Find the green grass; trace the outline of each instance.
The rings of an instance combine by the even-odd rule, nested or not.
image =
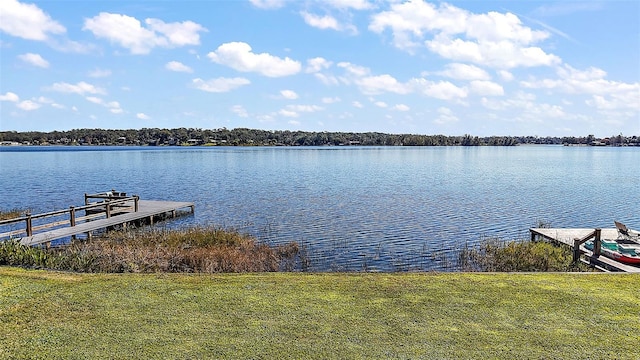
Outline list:
[[[457,359],[514,358],[540,359],[637,359],[639,355],[640,276],[627,274],[495,273],[324,274],[280,273],[207,275],[196,274],[80,274],[0,267],[0,359],[85,359],[90,358],[139,359],[279,359],[286,358],[347,359],[394,358]]]

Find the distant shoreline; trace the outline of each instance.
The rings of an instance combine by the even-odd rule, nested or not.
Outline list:
[[[374,132],[355,133],[351,132],[318,132],[278,130],[265,130],[238,128],[230,130],[225,128],[217,129],[195,129],[191,128],[159,129],[148,129],[109,130],[101,129],[77,129],[66,131],[41,132],[37,131],[24,132],[8,131],[0,131],[0,146],[87,145],[100,146],[271,146],[483,146],[552,145],[581,146],[640,146],[640,137],[619,135],[601,138],[590,135],[578,137],[500,136],[492,136],[480,137],[467,134],[459,136],[407,134],[393,134]]]

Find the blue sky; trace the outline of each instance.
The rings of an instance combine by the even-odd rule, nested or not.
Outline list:
[[[490,136],[497,135],[579,136],[640,135],[640,1],[453,1],[449,2],[354,0],[149,1],[36,1],[0,0],[0,130],[47,131],[80,128],[133,129],[155,127],[235,128],[242,127],[272,130],[340,131]]]

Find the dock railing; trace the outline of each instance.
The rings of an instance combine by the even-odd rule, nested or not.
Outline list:
[[[581,238],[575,238],[573,246],[573,261],[577,263],[580,259],[581,251],[579,246],[593,238],[594,242],[593,257],[599,257],[601,250],[601,229],[597,227],[594,231]]]
[[[118,214],[132,211],[137,212],[139,208],[139,196],[136,195],[128,196],[124,193],[113,192],[93,194],[85,194],[85,205],[77,207],[71,206],[67,209],[37,214],[32,214],[29,212],[22,216],[10,219],[0,221],[0,229],[12,228],[10,226],[19,227],[21,223],[23,227],[0,233],[0,240],[17,237],[23,234],[30,237],[40,230],[58,228],[64,226],[68,226],[75,227],[77,222],[88,221],[103,217],[109,218]],[[78,211],[85,211],[84,216],[78,216]],[[90,199],[98,199],[101,201],[91,202]],[[60,219],[66,214],[66,218]]]

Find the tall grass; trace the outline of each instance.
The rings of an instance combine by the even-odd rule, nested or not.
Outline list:
[[[569,247],[556,245],[546,242],[540,242],[524,241],[520,242],[514,241],[505,242],[498,239],[488,239],[482,241],[477,248],[466,248],[461,251],[459,257],[459,264],[463,271],[511,272],[563,271],[588,271],[590,267],[581,263],[573,263],[573,253]]]
[[[0,265],[10,265],[82,272],[98,272],[121,273],[126,272],[143,273],[166,272],[208,273],[231,272],[264,272],[295,269],[299,259],[300,252],[297,243],[291,243],[274,247],[257,243],[252,237],[236,232],[214,227],[196,227],[179,230],[113,231],[91,241],[75,241],[66,246],[50,249],[20,245],[17,241],[7,241],[0,244]]]
[[[19,217],[23,215],[26,211],[17,209],[13,209],[9,210],[0,210],[0,220],[5,220]]]

